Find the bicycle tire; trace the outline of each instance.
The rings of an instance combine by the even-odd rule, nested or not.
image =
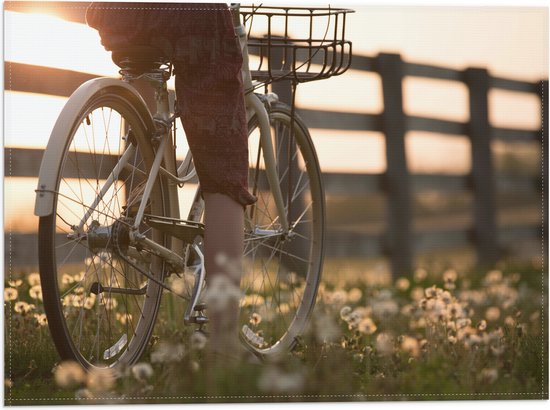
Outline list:
[[[139,100],[113,87],[101,89],[91,96],[67,128],[66,145],[58,167],[55,192],[54,211],[51,215],[41,217],[39,223],[39,264],[44,306],[53,340],[62,360],[75,360],[85,368],[126,366],[135,363],[145,350],[155,323],[163,288],[134,268],[144,269],[159,281],[164,278],[164,264],[160,258],[128,246],[127,229],[140,202],[140,191],[153,161],[154,151],[150,141],[151,134],[140,117],[144,108]],[[158,177],[151,194],[148,213],[170,217],[168,192],[162,179]],[[126,167],[95,207],[91,207],[107,177],[128,146],[135,151]],[[165,243],[167,239],[158,231],[142,226],[140,230],[159,243]],[[70,238],[79,222],[84,219],[85,223],[82,227],[85,238]],[[119,293],[121,288],[130,290],[145,289],[143,294],[131,294]],[[88,218],[84,218],[85,210],[95,208]],[[102,236],[97,226],[105,228]],[[131,251],[138,253],[129,257]]]
[[[325,207],[324,194],[319,163],[309,131],[299,116],[295,115],[293,124],[296,153],[291,156],[295,175],[288,178],[288,167],[283,170],[282,159],[290,136],[291,118],[291,108],[281,103],[273,103],[269,110],[270,119],[280,184],[286,211],[289,212],[289,196],[291,212],[290,223],[296,222],[297,217],[301,218],[300,230],[294,229],[292,239],[273,238],[261,239],[250,229],[245,229],[244,271],[241,280],[241,292],[240,337],[246,348],[263,357],[280,355],[293,349],[304,330],[314,306],[320,281],[324,255]],[[265,173],[260,154],[258,119],[254,115],[249,122],[249,189],[259,200],[247,208],[244,219],[252,219],[254,228],[277,230],[278,226],[274,202]],[[200,196],[196,195],[189,220],[201,220],[203,208]],[[277,264],[275,274],[273,267],[261,266],[266,263]],[[307,203],[301,203],[307,195]],[[293,185],[297,180],[299,185]],[[299,195],[294,195],[300,189]]]

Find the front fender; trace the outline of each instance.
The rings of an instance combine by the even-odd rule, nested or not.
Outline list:
[[[74,122],[81,114],[88,100],[97,94],[106,93],[117,93],[125,97],[138,110],[145,129],[153,132],[155,128],[152,117],[142,97],[132,86],[120,80],[109,78],[96,78],[83,83],[71,96],[62,110],[55,124],[44,152],[40,169],[34,214],[40,217],[50,215],[54,210],[55,192],[58,188],[57,183],[59,168],[68,145],[71,141],[75,126]]]

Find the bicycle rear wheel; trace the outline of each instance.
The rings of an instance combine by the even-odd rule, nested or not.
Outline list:
[[[39,219],[39,263],[45,310],[54,343],[63,360],[74,360],[86,367],[116,367],[135,363],[144,351],[154,326],[163,289],[156,283],[163,280],[164,264],[160,258],[130,244],[129,229],[141,200],[142,191],[154,157],[150,136],[136,106],[140,102],[114,88],[99,91],[90,98],[67,128],[66,144],[63,159],[55,171],[57,178],[54,213]],[[167,191],[159,177],[153,188],[146,212],[154,215],[169,216]],[[163,233],[142,225],[139,231],[162,245],[165,241]],[[143,272],[156,279],[151,281]],[[126,166],[120,167],[120,162],[126,162]]]
[[[245,216],[246,222],[244,262],[245,267],[241,281],[241,289],[244,295],[241,304],[241,338],[249,348],[262,355],[276,355],[291,350],[304,330],[315,303],[321,272],[324,254],[325,203],[319,163],[308,129],[296,114],[292,125],[290,107],[281,103],[274,103],[269,110],[272,140],[274,148],[280,187],[290,230],[284,234],[276,210],[274,198],[268,183],[263,160],[258,121],[255,116],[249,125],[249,149],[250,165],[249,184],[251,192],[258,198],[257,202],[248,208]]]
[[[277,355],[291,350],[304,330],[315,303],[323,261],[325,205],[320,168],[313,144],[307,128],[299,117],[295,116],[292,135],[290,107],[281,103],[271,104],[270,113],[271,132],[280,186],[290,227],[290,232],[283,233],[265,170],[258,121],[255,115],[249,122],[249,189],[259,200],[245,210],[245,244],[241,290],[240,336],[246,347],[261,356]],[[188,219],[197,221],[202,218],[203,206],[201,197],[197,194]]]

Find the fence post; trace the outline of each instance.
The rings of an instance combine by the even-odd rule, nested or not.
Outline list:
[[[394,277],[410,272],[412,265],[412,251],[411,222],[412,218],[410,185],[405,146],[405,135],[407,128],[406,117],[403,111],[402,81],[403,75],[403,62],[400,55],[380,53],[376,59],[376,68],[382,79],[384,110],[381,115],[382,121],[382,129],[385,135],[386,143],[386,157],[387,167],[385,177],[385,181],[387,192],[388,225],[386,246],[391,257],[392,273]]]
[[[477,255],[478,264],[488,266],[493,265],[498,259],[499,254],[497,236],[495,187],[491,148],[491,129],[488,116],[488,95],[490,78],[487,70],[483,68],[467,68],[465,72],[465,82],[469,90],[470,120],[468,126],[468,130],[471,146],[472,167],[471,172],[471,179],[474,195],[474,225],[473,230]]]

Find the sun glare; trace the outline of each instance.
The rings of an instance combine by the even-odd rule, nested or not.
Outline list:
[[[5,61],[65,69],[108,76],[116,76],[118,69],[111,61],[110,54],[101,46],[99,36],[95,30],[82,24],[65,21],[53,15],[40,13],[33,14],[5,11]]]

